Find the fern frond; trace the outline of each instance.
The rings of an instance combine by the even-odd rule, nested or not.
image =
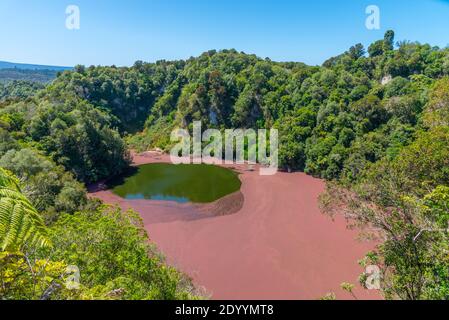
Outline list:
[[[0,249],[4,250],[8,250],[20,248],[23,244],[27,243],[31,245],[44,246],[50,245],[46,228],[43,219],[26,197],[21,193],[18,181],[15,177],[4,169],[0,168]]]

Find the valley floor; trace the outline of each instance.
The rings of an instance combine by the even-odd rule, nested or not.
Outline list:
[[[280,172],[273,176],[260,176],[258,170],[248,171],[244,166],[234,168],[241,173],[243,204],[236,213],[228,215],[214,215],[200,206],[145,200],[124,200],[107,190],[91,191],[91,195],[111,204],[118,204],[125,209],[132,208],[140,213],[150,237],[167,258],[169,263],[192,277],[197,286],[204,287],[213,299],[317,299],[332,291],[340,299],[353,299],[350,294],[340,289],[340,283],[345,282],[356,284],[354,292],[358,299],[380,299],[378,292],[365,290],[358,285],[358,276],[363,270],[357,263],[375,244],[357,240],[358,232],[347,228],[347,224],[342,217],[330,218],[320,213],[317,198],[324,189],[324,182],[301,173],[286,173]],[[146,153],[142,155],[134,155],[134,165],[158,162],[169,162],[169,156]]]

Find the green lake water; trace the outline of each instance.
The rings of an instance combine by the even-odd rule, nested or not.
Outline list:
[[[185,164],[178,165],[162,163],[156,163],[139,166],[126,176],[118,178],[111,182],[113,193],[125,199],[144,199],[174,201],[181,203],[189,202],[198,203],[208,203],[219,199],[240,189],[241,183],[236,172],[228,169],[216,166],[203,164]]]

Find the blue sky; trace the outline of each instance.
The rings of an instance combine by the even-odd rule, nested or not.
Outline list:
[[[28,63],[72,66],[76,64],[95,65],[131,65],[135,60],[154,61],[160,59],[182,59],[198,55],[206,50],[231,48],[280,61],[299,61],[311,64],[320,64],[329,57],[341,53],[354,44],[360,42],[366,45],[382,37],[387,28],[395,30],[397,40],[410,40],[424,42],[443,47],[449,44],[449,1],[436,0],[276,0],[71,0],[0,0],[0,60]],[[378,5],[381,15],[381,30],[368,30],[365,26],[365,8],[370,4]],[[69,30],[65,29],[66,7],[72,4],[79,6],[81,13],[81,30]]]

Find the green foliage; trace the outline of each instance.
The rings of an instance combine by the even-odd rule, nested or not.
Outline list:
[[[0,69],[0,83],[7,83],[17,81],[26,81],[38,83],[47,83],[53,80],[57,77],[58,71],[54,70],[49,70],[41,69],[43,70],[31,69],[9,68]]]
[[[56,166],[52,161],[47,159],[34,150],[25,148],[18,151],[14,149],[9,150],[4,156],[0,158],[0,166],[5,168],[11,171],[24,181],[26,181],[26,186],[23,191],[39,211],[54,214],[53,212],[63,212],[72,213],[78,210],[81,206],[86,205],[85,188],[60,166]]]
[[[447,222],[449,138],[449,50],[405,41],[394,44],[394,31],[387,31],[384,38],[371,44],[367,50],[359,43],[340,55],[330,58],[321,67],[312,67],[299,63],[280,63],[234,50],[210,51],[184,61],[137,62],[131,68],[77,66],[73,71],[66,71],[45,88],[24,82],[0,85],[0,149],[0,164],[17,174],[25,185],[23,191],[51,225],[55,251],[35,254],[35,261],[50,259],[58,272],[48,271],[51,282],[33,276],[30,267],[23,269],[23,259],[30,254],[6,256],[3,269],[26,281],[42,282],[39,288],[50,287],[64,277],[59,268],[68,263],[79,265],[85,278],[84,289],[77,293],[56,290],[52,298],[183,298],[192,296],[180,285],[185,282],[177,272],[164,266],[153,249],[149,247],[134,214],[96,209],[94,204],[86,200],[84,188],[73,178],[90,183],[121,173],[130,162],[127,146],[140,151],[156,147],[167,150],[171,147],[170,132],[175,127],[190,128],[194,120],[201,120],[204,128],[278,128],[280,137],[279,158],[281,166],[288,170],[300,170],[331,181],[325,204],[327,211],[342,210],[358,224],[374,226],[387,240],[365,259],[381,266],[383,273],[383,292],[387,298],[416,299],[448,299],[447,233],[427,230],[441,230]],[[24,284],[24,294],[18,286],[4,297],[37,297],[43,292],[31,294]]]
[[[195,299],[193,287],[188,279],[171,267],[167,267],[158,252],[148,243],[148,239],[137,214],[104,207],[61,217],[58,222],[49,229],[49,235],[53,244],[51,250],[36,249],[29,245],[24,252],[0,251],[0,298],[5,299],[99,299],[103,300],[118,299]],[[71,274],[69,265],[74,266],[79,270],[79,284],[75,287],[66,286]]]
[[[8,99],[14,100],[15,99],[24,99],[28,98],[32,96],[39,90],[43,89],[44,85],[38,82],[31,82],[20,80],[17,80],[9,82],[5,84],[0,83],[0,102]],[[0,75],[2,71],[0,68]]]
[[[322,67],[309,67],[299,63],[277,63],[233,50],[209,51],[199,57],[180,62],[163,62],[176,67],[163,88],[148,106],[148,117],[142,132],[127,138],[133,148],[141,150],[157,147],[167,150],[170,146],[167,133],[174,127],[188,127],[194,120],[202,120],[204,130],[211,127],[221,129],[233,127],[260,128],[274,126],[281,130],[280,161],[283,168],[305,170],[314,175],[333,179],[341,176],[350,157],[355,158],[352,149],[374,149],[369,145],[363,145],[367,135],[374,132],[385,137],[386,143],[377,144],[376,156],[359,157],[354,161],[364,162],[363,169],[387,153],[393,158],[403,146],[410,142],[409,135],[418,122],[427,99],[428,89],[443,72],[437,72],[448,56],[448,51],[416,43],[403,42],[394,47],[394,32],[388,31],[383,39],[373,44],[370,50],[370,57],[366,57],[363,46],[359,44],[352,47],[346,52],[325,62]],[[302,123],[297,111],[303,109],[316,115],[315,121]],[[391,82],[382,84],[381,79],[385,76],[392,76]],[[156,69],[157,65],[142,65]],[[127,72],[136,72],[135,67]]]
[[[26,244],[34,246],[47,246],[50,242],[47,235],[47,231],[42,219],[39,214],[29,201],[22,193],[20,189],[18,180],[11,174],[2,168],[0,168],[0,246],[1,250],[12,250],[20,248]]]
[[[85,100],[95,107],[109,111],[120,120],[118,124],[120,130],[134,133],[141,129],[150,112],[150,108],[161,94],[175,79],[184,62],[169,62],[161,61],[154,64],[149,64],[138,62],[131,68],[103,67],[91,67],[77,66],[73,72],[65,72],[54,82],[48,88],[48,94],[52,97],[60,97],[70,93],[75,93],[77,97]]]
[[[427,99],[427,92],[434,81],[445,74],[444,64],[449,65],[448,51],[418,43],[400,42],[395,50],[393,31],[387,31],[383,39],[372,44],[368,50],[370,57],[365,56],[365,50],[361,44],[357,44],[344,53],[325,62],[322,67],[310,67],[300,63],[277,63],[233,50],[211,51],[185,61],[159,61],[155,63],[136,62],[131,68],[77,66],[72,72],[66,71],[41,93],[35,107],[29,106],[28,113],[38,111],[24,129],[50,155],[60,164],[73,171],[79,180],[91,182],[121,171],[127,161],[120,163],[119,157],[127,159],[117,135],[110,131],[117,127],[120,134],[132,133],[126,139],[132,148],[142,150],[157,147],[166,150],[170,148],[169,133],[175,127],[188,127],[194,120],[201,120],[204,128],[223,129],[233,127],[253,128],[278,127],[281,131],[280,161],[284,168],[305,170],[315,175],[328,178],[339,178],[351,154],[352,144],[357,142],[362,149],[365,135],[374,132],[390,135],[395,126],[407,125],[416,126]],[[112,154],[121,156],[98,160],[83,140],[99,149],[107,136],[116,137],[107,143],[117,148]],[[296,125],[294,130],[288,130],[288,123],[293,126],[297,113],[302,108],[316,115],[315,122]],[[406,136],[392,144],[384,143],[381,152],[394,156],[409,141]],[[335,146],[319,149],[314,142],[336,140]],[[393,80],[383,85],[380,80],[385,76],[391,76]],[[369,165],[373,160],[357,158]],[[119,162],[115,173],[111,163]]]
[[[383,292],[387,298],[416,299],[448,299],[449,272],[448,247],[449,240],[448,185],[449,133],[449,127],[437,127],[427,132],[420,132],[417,139],[403,150],[393,159],[383,158],[374,164],[359,177],[358,182],[352,185],[350,190],[341,187],[329,186],[328,196],[323,198],[324,209],[331,213],[343,209],[347,216],[357,222],[364,225],[368,224],[381,231],[386,240],[376,251],[368,256],[370,263],[380,265],[383,272],[382,282]],[[331,195],[334,200],[327,201]]]
[[[19,102],[10,104],[0,110],[0,119],[4,119],[4,128],[11,133],[7,134],[0,132],[7,137],[9,141],[8,145],[4,147],[0,143],[0,150],[11,148],[20,149],[21,147],[13,146],[15,140],[22,140],[24,145],[30,145],[42,151],[46,156],[50,156],[56,163],[62,165],[73,173],[78,180],[87,183],[91,183],[120,173],[129,165],[129,154],[125,144],[118,132],[114,127],[115,118],[77,98],[68,98],[63,102],[49,101],[47,96],[27,102]]]
[[[2,156],[8,151],[12,149],[16,149],[20,148],[18,143],[17,142],[11,135],[8,131],[3,129],[4,128],[0,128],[0,156]]]
[[[30,259],[29,256],[21,252],[16,252],[0,251],[0,298],[7,300],[35,300],[44,298],[44,293],[52,287],[59,288],[58,294],[53,293],[53,299],[69,298],[74,295],[70,291],[65,289],[63,285],[66,277],[66,264],[61,261],[54,262],[44,259]]]
[[[194,290],[188,279],[171,267],[167,267],[158,252],[149,244],[147,235],[138,214],[133,212],[123,212],[117,209],[104,207],[92,207],[86,211],[63,215],[50,227],[46,227],[41,216],[21,192],[18,179],[0,167],[0,299],[192,299]],[[68,275],[68,265],[75,265],[81,272],[81,282],[78,288],[67,287]]]
[[[374,57],[383,55],[384,51],[384,41],[380,40],[378,40],[369,46],[368,51],[370,57]]]
[[[296,169],[303,170],[305,166],[306,156],[305,152],[306,146],[304,142],[311,134],[316,121],[316,115],[314,111],[307,108],[301,108],[289,115],[282,117],[276,124],[276,126],[279,131],[280,141],[279,143],[280,165],[292,169]]]
[[[82,285],[97,293],[105,294],[115,289],[122,289],[121,299],[185,299],[194,297],[189,293],[190,288],[187,280],[173,268],[165,266],[156,250],[148,243],[148,239],[138,214],[130,211],[124,212],[114,208],[101,208],[94,211],[82,212],[62,217],[51,229],[51,239],[55,247],[45,255],[56,261],[62,260],[72,265],[76,265],[80,270]]]
[[[449,126],[449,77],[444,77],[436,82],[433,87],[431,91],[429,101],[426,107],[424,117],[424,121],[425,125],[429,127],[438,126]]]
[[[389,30],[385,33],[384,38],[384,51],[390,51],[394,49],[394,39],[395,35],[394,31],[390,30]]]

